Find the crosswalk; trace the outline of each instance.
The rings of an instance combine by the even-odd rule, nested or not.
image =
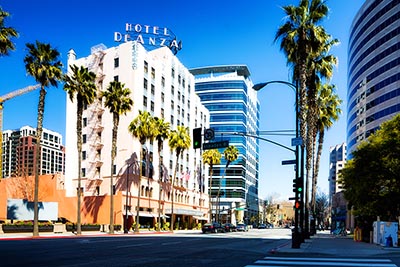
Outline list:
[[[326,266],[333,267],[331,266],[358,267],[398,267],[390,259],[356,258],[330,258],[318,257],[314,258],[308,257],[266,257],[261,260],[257,260],[254,264],[250,265],[246,265],[245,267],[261,267],[265,266],[272,267],[300,267],[305,266],[314,267],[319,266],[323,267]]]

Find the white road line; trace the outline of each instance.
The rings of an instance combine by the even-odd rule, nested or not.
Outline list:
[[[389,259],[363,258],[312,258],[308,257],[304,258],[298,257],[266,257],[262,260],[257,260],[251,265],[247,265],[244,267],[260,267],[264,266],[273,267],[284,267],[307,266],[335,266],[358,267],[398,267]]]
[[[372,263],[366,262],[362,263],[350,262],[346,262],[342,261],[338,262],[334,262],[330,261],[326,262],[320,261],[298,261],[300,262],[290,261],[291,262],[280,260],[259,260],[254,263],[259,264],[269,264],[265,266],[273,266],[270,264],[279,264],[280,267],[282,263],[291,266],[339,266],[360,267],[397,267],[397,265],[388,263]]]
[[[277,260],[296,261],[332,261],[339,262],[337,261],[354,262],[366,262],[387,263],[392,261],[389,259],[375,259],[369,258],[371,259],[365,258],[325,258],[297,257],[266,257],[263,259],[268,260]]]

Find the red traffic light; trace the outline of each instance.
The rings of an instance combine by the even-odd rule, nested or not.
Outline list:
[[[300,200],[296,200],[298,201],[295,201],[294,208],[297,209],[301,209],[302,205],[302,202]]]

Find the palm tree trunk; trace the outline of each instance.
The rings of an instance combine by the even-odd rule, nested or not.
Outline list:
[[[212,222],[212,198],[211,194],[212,184],[212,175],[213,177],[212,165],[210,165],[210,172],[209,170],[210,177],[209,194],[209,219],[210,221],[208,222]]]
[[[143,166],[142,160],[143,152],[142,145],[144,144],[141,144],[140,152],[140,156],[139,161],[140,162],[139,166],[140,170],[139,168],[138,186],[138,194],[136,210],[136,217],[135,232],[139,232],[139,228],[140,212],[140,206],[141,190],[141,186],[142,168],[142,164]]]
[[[77,138],[78,160],[78,177],[77,204],[77,226],[76,231],[77,235],[81,235],[81,172],[82,150],[82,118],[83,108],[82,103],[80,99],[78,99],[77,110]]]
[[[36,159],[35,165],[36,167],[35,172],[35,176],[34,199],[34,219],[33,232],[33,236],[39,236],[39,229],[38,225],[39,213],[38,205],[39,199],[39,175],[41,168],[41,137],[43,129],[43,120],[44,114],[45,100],[46,92],[43,85],[42,86],[40,92],[38,108],[37,124],[36,135],[36,154],[35,161]]]
[[[316,196],[316,189],[318,176],[320,160],[322,152],[324,139],[324,130],[323,130],[319,132],[318,147],[316,159],[315,166],[315,170],[313,187],[315,187],[314,192],[314,196],[313,201],[314,201],[313,205],[315,208]]]
[[[114,233],[114,184],[113,180],[114,168],[114,161],[116,156],[117,144],[117,136],[118,130],[119,118],[118,114],[114,113],[113,116],[113,120],[112,141],[111,161],[111,165],[110,186],[110,227],[109,231],[111,235],[112,234]]]
[[[171,221],[170,230],[173,231],[174,227],[174,196],[175,188],[174,190],[175,184],[176,176],[179,165],[178,160],[179,162],[179,153],[177,153],[176,158],[176,163],[173,180],[172,181],[172,185],[171,192],[172,190],[171,203]]]

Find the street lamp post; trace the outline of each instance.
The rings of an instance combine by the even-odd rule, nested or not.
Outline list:
[[[288,86],[295,91],[295,109],[296,109],[295,113],[296,119],[295,117],[296,125],[296,139],[300,138],[299,131],[299,93],[297,83],[296,85],[286,81],[275,80],[261,83],[259,83],[253,86],[254,90],[258,91],[270,84],[275,84],[275,83],[287,85]],[[300,248],[301,239],[300,235],[299,226],[299,220],[300,222],[300,229],[304,228],[303,227],[303,222],[304,218],[303,207],[301,207],[299,215],[297,209],[295,209],[295,224],[294,231],[292,234],[292,248]],[[295,152],[296,164],[295,179],[301,179],[304,175],[303,171],[304,159],[304,149],[302,144],[301,149],[301,160],[299,165],[299,146],[297,144],[295,150],[289,149]],[[303,192],[300,193],[299,197],[298,192],[295,192],[295,202],[300,198],[300,201],[303,202]],[[300,164],[300,173],[299,170],[299,166]],[[277,144],[281,146],[283,145]]]

